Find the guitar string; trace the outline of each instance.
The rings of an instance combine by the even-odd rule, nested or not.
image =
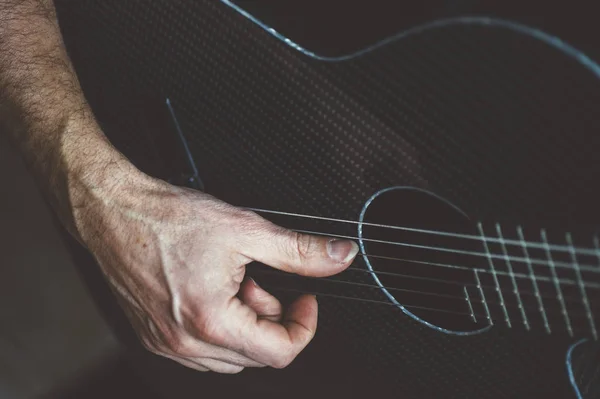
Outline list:
[[[261,284],[261,287],[268,289],[305,294],[344,299],[352,300],[369,303],[373,303],[392,306],[398,306],[388,301],[384,301],[359,297],[355,297],[333,294],[314,291],[283,287],[276,286],[268,284]],[[462,312],[416,305],[401,305],[404,307],[439,312],[461,315],[471,315],[471,313],[466,313]],[[475,316],[486,317],[481,314],[475,314]]]
[[[345,270],[349,270],[353,272],[361,272],[376,275],[388,275],[393,277],[397,277],[411,279],[429,281],[442,284],[447,284],[465,286],[472,286],[476,287],[480,286],[485,289],[497,291],[498,286],[484,284],[480,285],[473,283],[467,283],[457,280],[445,280],[428,277],[418,276],[411,275],[393,272],[373,271],[355,267],[349,267]],[[492,274],[492,272],[484,269],[475,269],[466,268],[464,269],[472,272]],[[580,297],[563,297],[563,299],[572,302],[580,302]],[[536,293],[524,291],[519,293],[522,295],[531,296],[536,296]],[[536,280],[541,281],[551,282],[552,278],[541,278],[536,276]],[[540,295],[541,298],[556,299],[555,295],[550,296],[546,295]],[[521,275],[518,277],[527,280],[532,280],[526,275]],[[503,293],[514,293],[514,290],[507,290]],[[576,286],[576,282],[572,282],[570,285]],[[419,263],[426,263],[428,262],[413,261]],[[509,275],[509,273],[504,273],[504,275]],[[495,273],[499,275],[500,271]]]
[[[457,280],[445,280],[429,277],[410,275],[396,272],[376,271],[367,270],[362,268],[350,266],[344,272],[350,271],[370,274],[375,275],[385,275],[416,280],[429,281],[441,284],[479,287],[480,285],[473,283],[468,283]],[[388,259],[393,259],[401,261],[432,265],[445,265],[415,260],[395,258],[390,258],[384,257]],[[455,267],[471,272],[476,271],[479,273],[486,273],[490,274],[493,272],[483,269],[473,269],[466,267]],[[540,276],[536,276],[536,280],[552,283],[553,279]],[[511,274],[516,278],[521,278],[527,280],[531,280],[529,276],[524,274],[516,274]],[[580,298],[568,297],[563,296],[562,299],[572,302],[579,302]],[[490,285],[482,284],[482,288],[496,291],[498,287]],[[577,282],[570,280],[562,280],[561,283],[576,286]],[[520,294],[530,296],[536,296],[536,294],[524,291]],[[556,296],[541,295],[542,298],[551,299],[556,299]],[[510,275],[510,273],[496,272],[499,275]],[[251,267],[250,270],[261,270]],[[375,287],[386,288],[378,285]],[[375,257],[372,254],[368,257]],[[283,272],[274,271],[282,274]],[[600,287],[600,285],[591,287]]]
[[[423,229],[404,226],[399,226],[357,221],[348,219],[342,219],[318,216],[296,213],[248,207],[240,207],[240,208],[260,213],[264,213],[308,219],[360,225],[365,226],[405,231],[426,234],[478,241],[492,242],[500,244],[518,246],[526,245],[528,247],[542,250],[546,250],[546,245],[541,242],[527,241],[468,234],[448,232],[449,231]],[[586,255],[600,257],[600,251],[597,246],[593,249],[589,248],[574,247],[567,245],[548,244],[552,251],[565,252],[570,253],[573,249],[577,255]],[[597,242],[597,237],[594,237],[594,242]],[[595,269],[600,272],[600,268]]]
[[[398,306],[388,301],[377,300],[360,297],[354,297],[334,294],[310,290],[305,290],[285,287],[281,287],[269,284],[261,284],[261,287],[268,289],[289,292],[335,298],[337,299],[352,300],[360,302],[378,304],[397,307]],[[439,312],[471,317],[472,313],[470,312],[462,312],[439,308],[408,304],[402,304],[401,306],[405,308],[425,310],[435,312]],[[476,313],[474,315],[483,319],[487,319],[487,315]],[[582,320],[586,317],[585,315],[574,315]],[[588,331],[584,329],[576,329],[576,331]],[[496,320],[500,320],[502,318],[493,318]],[[540,323],[540,328],[544,328],[543,327]]]
[[[423,245],[406,243],[376,239],[362,238],[355,236],[330,233],[310,230],[296,229],[289,229],[295,232],[314,235],[318,235],[355,240],[361,240],[364,242],[368,242],[384,244],[412,248],[436,251],[481,257],[485,257],[489,256],[495,259],[508,260],[515,262],[520,262],[525,263],[530,262],[534,265],[548,266],[548,262],[538,259],[531,259],[523,257],[508,256],[481,252],[469,251],[443,247],[438,247]],[[578,269],[584,271],[595,273],[600,273],[600,269],[596,266],[579,264]],[[566,262],[554,261],[554,266],[566,269],[575,270],[576,267],[571,264]]]
[[[494,273],[501,276],[506,276],[521,279],[531,280],[530,276],[525,274],[519,273],[499,271],[492,272],[490,270],[447,264],[393,257],[373,255],[368,254],[367,258],[375,258],[428,265],[438,267],[448,268],[467,271],[470,272],[476,271],[479,273],[483,273],[490,274]],[[459,281],[434,279],[403,274],[395,272],[389,272],[381,271],[375,272],[359,268],[349,267],[345,270],[351,270],[374,274],[375,273],[383,275],[387,275],[401,277],[409,277],[426,279],[442,283],[457,284],[463,284]],[[565,285],[578,285],[577,281],[569,279],[540,276],[535,275],[535,280],[540,282],[557,283]],[[592,288],[596,289],[600,288],[600,284],[588,282],[589,283],[584,283],[586,288]],[[495,289],[494,286],[485,285],[482,287]],[[524,293],[528,295],[536,295],[529,293]]]
[[[456,300],[465,301],[464,296],[459,296],[426,291],[413,290],[409,289],[392,287],[384,287],[374,284],[363,283],[336,279],[334,278],[323,278],[308,276],[301,276],[293,274],[285,273],[275,270],[255,270],[252,274],[256,273],[261,274],[272,275],[300,280],[305,279],[342,285],[348,285],[368,288],[379,289],[383,288],[389,291],[393,291],[431,296]],[[519,305],[505,305],[507,304],[493,301],[484,301],[489,305],[497,305],[503,308],[514,308],[515,306],[520,309]],[[537,307],[533,308],[523,306],[522,309],[536,312],[540,309]],[[477,284],[464,284],[464,286],[470,286],[479,288],[484,286]],[[483,304],[483,299],[475,299],[470,300],[479,302]],[[543,296],[547,299],[557,299],[553,296]],[[581,314],[581,315],[587,317],[587,312]],[[576,316],[579,312],[572,311],[576,314]],[[579,302],[578,300],[574,300],[574,302]],[[557,315],[562,313],[555,313]]]
[[[416,293],[414,290],[397,289],[388,287],[383,287],[376,285],[370,285],[362,283],[356,283],[339,280],[330,279],[320,279],[332,283],[343,284],[347,284],[372,288],[384,289]],[[444,267],[448,267],[465,270],[474,270],[463,266],[461,266],[435,263],[381,256],[373,255],[366,256],[377,257],[386,259],[407,261]],[[494,273],[504,274],[519,278],[524,278],[531,279],[530,275],[520,275],[513,273],[496,272]],[[467,284],[456,282],[451,282],[444,280],[425,278],[424,279],[445,283],[450,283],[473,286],[474,284]],[[422,279],[424,277],[402,275],[398,273],[380,272],[380,274],[388,274],[398,276],[402,276],[410,278],[418,278]],[[427,295],[432,295],[440,297],[449,297],[451,296],[436,293],[416,292]],[[358,268],[347,268],[358,271],[375,274],[377,273]],[[572,311],[572,317],[587,317],[587,314],[580,315]],[[507,305],[494,302],[487,302],[490,304],[497,305],[502,305],[505,309]],[[498,291],[501,287],[485,286]],[[323,232],[306,232],[309,234],[324,234]],[[548,278],[550,282],[558,282],[557,278],[554,279]],[[575,281],[569,280],[565,283],[578,284]],[[454,296],[453,299],[464,300],[463,298]],[[534,276],[536,280],[544,278],[540,276]],[[549,297],[545,296],[543,297],[555,300],[554,296]],[[485,303],[483,299],[477,299],[478,302]],[[482,272],[490,273],[492,272],[482,269]],[[517,305],[517,308],[525,308],[521,303],[521,306]],[[526,310],[539,310],[527,307]],[[438,309],[442,311],[447,311],[447,309]],[[351,239],[357,239],[357,237],[351,237]],[[474,316],[472,311],[469,315]],[[572,298],[568,298],[570,301]],[[510,307],[513,308],[512,304]]]
[[[332,237],[356,240],[362,240],[364,242],[372,242],[438,251],[456,253],[465,255],[484,256],[509,261],[526,263],[531,266],[540,264],[549,267],[548,262],[530,258],[528,252],[525,258],[503,255],[505,256],[501,256],[489,253],[481,253],[470,251],[456,250],[451,248],[437,247],[396,242],[384,240],[379,240],[336,234],[308,230],[292,229],[297,232],[301,233],[319,235],[324,235]],[[578,272],[582,270],[589,271],[596,273],[600,272],[597,266],[590,266],[578,264],[576,265],[553,260],[553,267],[558,267],[566,269],[574,270]],[[534,247],[547,249],[565,250],[577,254],[577,249],[573,246],[561,247],[563,246],[554,246],[545,242],[542,244],[535,243]],[[290,214],[293,216],[299,215],[307,218],[357,224],[360,225],[365,225],[365,223],[340,219],[326,218],[319,217],[315,218],[308,215]],[[481,242],[498,242],[505,246],[511,242],[505,239],[501,239],[487,240],[487,237],[482,236],[475,238]],[[400,226],[370,224],[374,227],[379,227],[397,229],[406,229]],[[527,242],[521,237],[521,241],[514,241],[525,250],[527,247]],[[524,278],[537,281],[538,277],[531,274]],[[420,229],[420,232],[425,232],[429,234],[435,234],[440,232]],[[573,314],[572,317],[588,317],[587,312],[585,315]],[[379,286],[374,286],[371,288],[388,289],[387,287]],[[503,306],[503,310],[507,308],[506,304],[489,303]],[[600,257],[598,252],[593,251],[596,257]],[[540,301],[540,293],[535,293]],[[518,304],[517,309],[524,306],[522,304]],[[454,233],[441,232],[445,235]],[[486,300],[478,300],[485,304]],[[247,208],[245,209],[252,210],[258,208]],[[465,234],[457,238],[464,238]],[[554,296],[545,298],[554,299]],[[582,253],[581,248],[578,253]],[[493,271],[494,276],[497,271]],[[515,274],[509,272],[508,275]],[[470,313],[469,316],[475,316]],[[468,236],[471,239],[476,239]],[[499,291],[500,287],[496,290]]]

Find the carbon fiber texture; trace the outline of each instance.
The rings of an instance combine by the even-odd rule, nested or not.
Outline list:
[[[393,43],[354,60],[334,63],[315,61],[294,50],[221,3],[212,1],[101,1],[58,3],[62,30],[87,96],[110,140],[144,171],[165,178],[170,165],[161,152],[162,131],[153,124],[151,108],[168,96],[172,99],[209,193],[233,204],[356,220],[366,199],[379,189],[402,184],[429,189],[453,202],[476,220],[573,228],[597,225],[599,220],[597,180],[600,162],[597,155],[600,99],[600,81],[579,63],[537,39],[502,28],[460,25],[431,30]],[[163,375],[159,378],[146,377],[178,397],[214,383],[227,393],[232,384],[283,395],[306,393],[316,396],[384,392],[393,393],[395,397],[498,398],[570,396],[563,358],[570,341],[566,338],[497,327],[482,335],[467,337],[446,336],[411,320],[396,308],[320,297],[319,331],[313,345],[287,370],[252,370],[233,377],[198,375],[152,358],[144,364]],[[383,295],[358,288],[351,294],[383,300]],[[343,277],[353,281],[367,281],[365,276],[348,272]]]

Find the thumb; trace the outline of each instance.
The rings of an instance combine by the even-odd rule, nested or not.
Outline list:
[[[266,221],[261,228],[265,234],[251,234],[252,239],[245,251],[244,255],[254,260],[284,271],[306,276],[323,277],[336,274],[347,268],[352,262],[359,250],[358,245],[353,241],[303,234],[288,230]]]

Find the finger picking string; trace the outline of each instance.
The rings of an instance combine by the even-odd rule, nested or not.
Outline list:
[[[395,272],[373,271],[351,266],[346,269],[348,271],[364,273],[375,275],[386,275],[414,280],[429,281],[441,284],[478,287],[495,291],[497,290],[497,286],[482,285],[455,280],[445,280],[429,277],[411,275]],[[471,272],[476,271],[479,273],[486,273],[490,274],[493,272],[482,269],[472,269],[464,268]],[[270,273],[288,276],[296,276],[293,274],[285,273],[280,271],[266,270],[270,272]],[[541,281],[554,282],[551,278],[536,276],[537,281]],[[577,282],[570,280],[561,280],[562,285],[567,283],[570,285],[577,286]],[[563,297],[564,300],[575,301],[579,302],[579,298],[567,297]],[[541,298],[552,299],[556,299],[555,295],[550,296],[544,295],[540,295]],[[536,296],[536,293],[524,291],[522,295]],[[528,280],[532,279],[527,275],[520,275],[516,277]],[[585,288],[594,287],[599,288],[600,285],[594,285],[588,284]],[[425,263],[430,264],[427,262],[405,260],[409,262]],[[251,269],[260,271],[261,270],[260,269]],[[496,274],[500,274],[502,272],[496,272]],[[325,280],[328,278],[323,278],[321,279]],[[377,285],[374,287],[381,287]]]
[[[548,261],[537,259],[531,259],[520,257],[492,254],[488,254],[484,252],[479,252],[462,250],[450,248],[421,245],[374,239],[362,238],[356,236],[344,235],[310,230],[294,229],[290,229],[296,232],[306,234],[316,235],[355,240],[361,240],[365,242],[379,243],[404,247],[451,253],[474,256],[481,257],[485,257],[489,256],[495,259],[508,260],[515,262],[520,262],[524,263],[529,262],[533,265],[549,266]],[[597,266],[579,264],[579,270],[589,272],[600,274],[600,268]],[[556,261],[555,259],[554,266],[561,268],[574,270],[576,268],[571,263]]]
[[[392,241],[370,239],[338,234],[317,231],[294,229],[295,232],[301,233],[326,236],[354,240],[361,239],[366,242],[376,242],[384,244],[395,245],[417,248],[427,250],[447,252],[484,257],[489,256],[493,258],[533,264],[548,266],[548,262],[535,259],[503,255],[503,256],[492,254],[469,251],[457,250],[450,248],[426,246]],[[313,217],[306,215],[299,215],[307,218],[334,221],[364,225],[413,231],[425,232],[430,234],[439,233],[434,231],[428,230],[405,228],[398,226],[381,225],[329,218]],[[348,284],[372,288],[394,290],[438,296],[444,296],[437,293],[418,292],[413,290],[397,289],[344,281],[338,281],[330,279],[325,279],[332,283],[343,284]],[[554,247],[555,250],[565,250],[571,252],[576,250],[572,245],[568,247],[552,246],[546,243],[540,244],[535,243],[534,247],[542,248],[546,249]],[[479,236],[475,236],[460,235],[444,232],[439,232],[445,235],[454,237],[474,239],[483,242],[487,242],[486,238]],[[526,244],[524,240],[511,242],[510,240],[502,239],[491,239],[492,242],[497,242],[507,245],[513,243],[522,247]],[[443,267],[459,268],[465,270],[472,270],[474,269],[453,265],[435,264],[431,262],[424,262],[416,261],[414,262],[433,265]],[[554,261],[554,266],[574,270],[577,265],[574,266],[568,263]],[[595,273],[599,273],[600,269],[596,266],[589,266],[583,265],[580,270],[588,270]],[[506,275],[514,275],[518,278],[524,278],[531,279],[531,275],[526,275],[520,276],[513,273],[506,273]],[[398,258],[370,255],[364,255],[367,257],[376,257],[397,260],[402,260]],[[293,214],[275,211],[275,213],[296,216],[300,214]],[[561,283],[574,284],[574,281],[568,280]],[[453,299],[464,300],[462,297],[453,297]],[[251,210],[260,211],[260,209],[252,208],[246,208]],[[595,251],[587,253],[594,253],[598,258],[599,254]],[[499,270],[497,274],[505,274]],[[417,278],[414,276],[404,276],[411,278]],[[553,282],[553,279],[547,278],[545,279]],[[507,306],[507,305],[498,303],[497,305]],[[359,270],[362,272],[370,272],[365,270]],[[398,276],[398,273],[389,273]],[[545,298],[554,299],[554,296]],[[535,277],[543,279],[540,275]],[[497,287],[487,287],[494,289]],[[538,310],[530,308],[528,310]],[[586,317],[586,315],[581,315],[581,317]],[[488,272],[486,269],[481,271]]]
[[[319,220],[381,228],[406,231],[418,233],[442,236],[478,241],[483,241],[516,246],[522,246],[524,243],[527,247],[546,250],[546,244],[539,242],[525,241],[485,236],[456,233],[438,230],[433,230],[391,225],[381,224],[334,218],[295,213],[258,208],[242,207],[244,209],[259,213],[266,213],[315,220]],[[566,245],[549,244],[551,251],[568,252],[574,250],[577,255],[581,255],[600,256],[600,252],[596,249],[589,248],[573,247]]]

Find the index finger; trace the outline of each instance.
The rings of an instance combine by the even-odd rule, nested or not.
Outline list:
[[[225,327],[228,333],[227,346],[258,362],[276,368],[283,368],[290,364],[312,339],[316,333],[318,314],[318,306],[315,296],[305,294],[292,303],[286,312],[281,323],[274,322],[266,319],[260,319],[254,311],[237,298],[233,298],[225,317]]]

